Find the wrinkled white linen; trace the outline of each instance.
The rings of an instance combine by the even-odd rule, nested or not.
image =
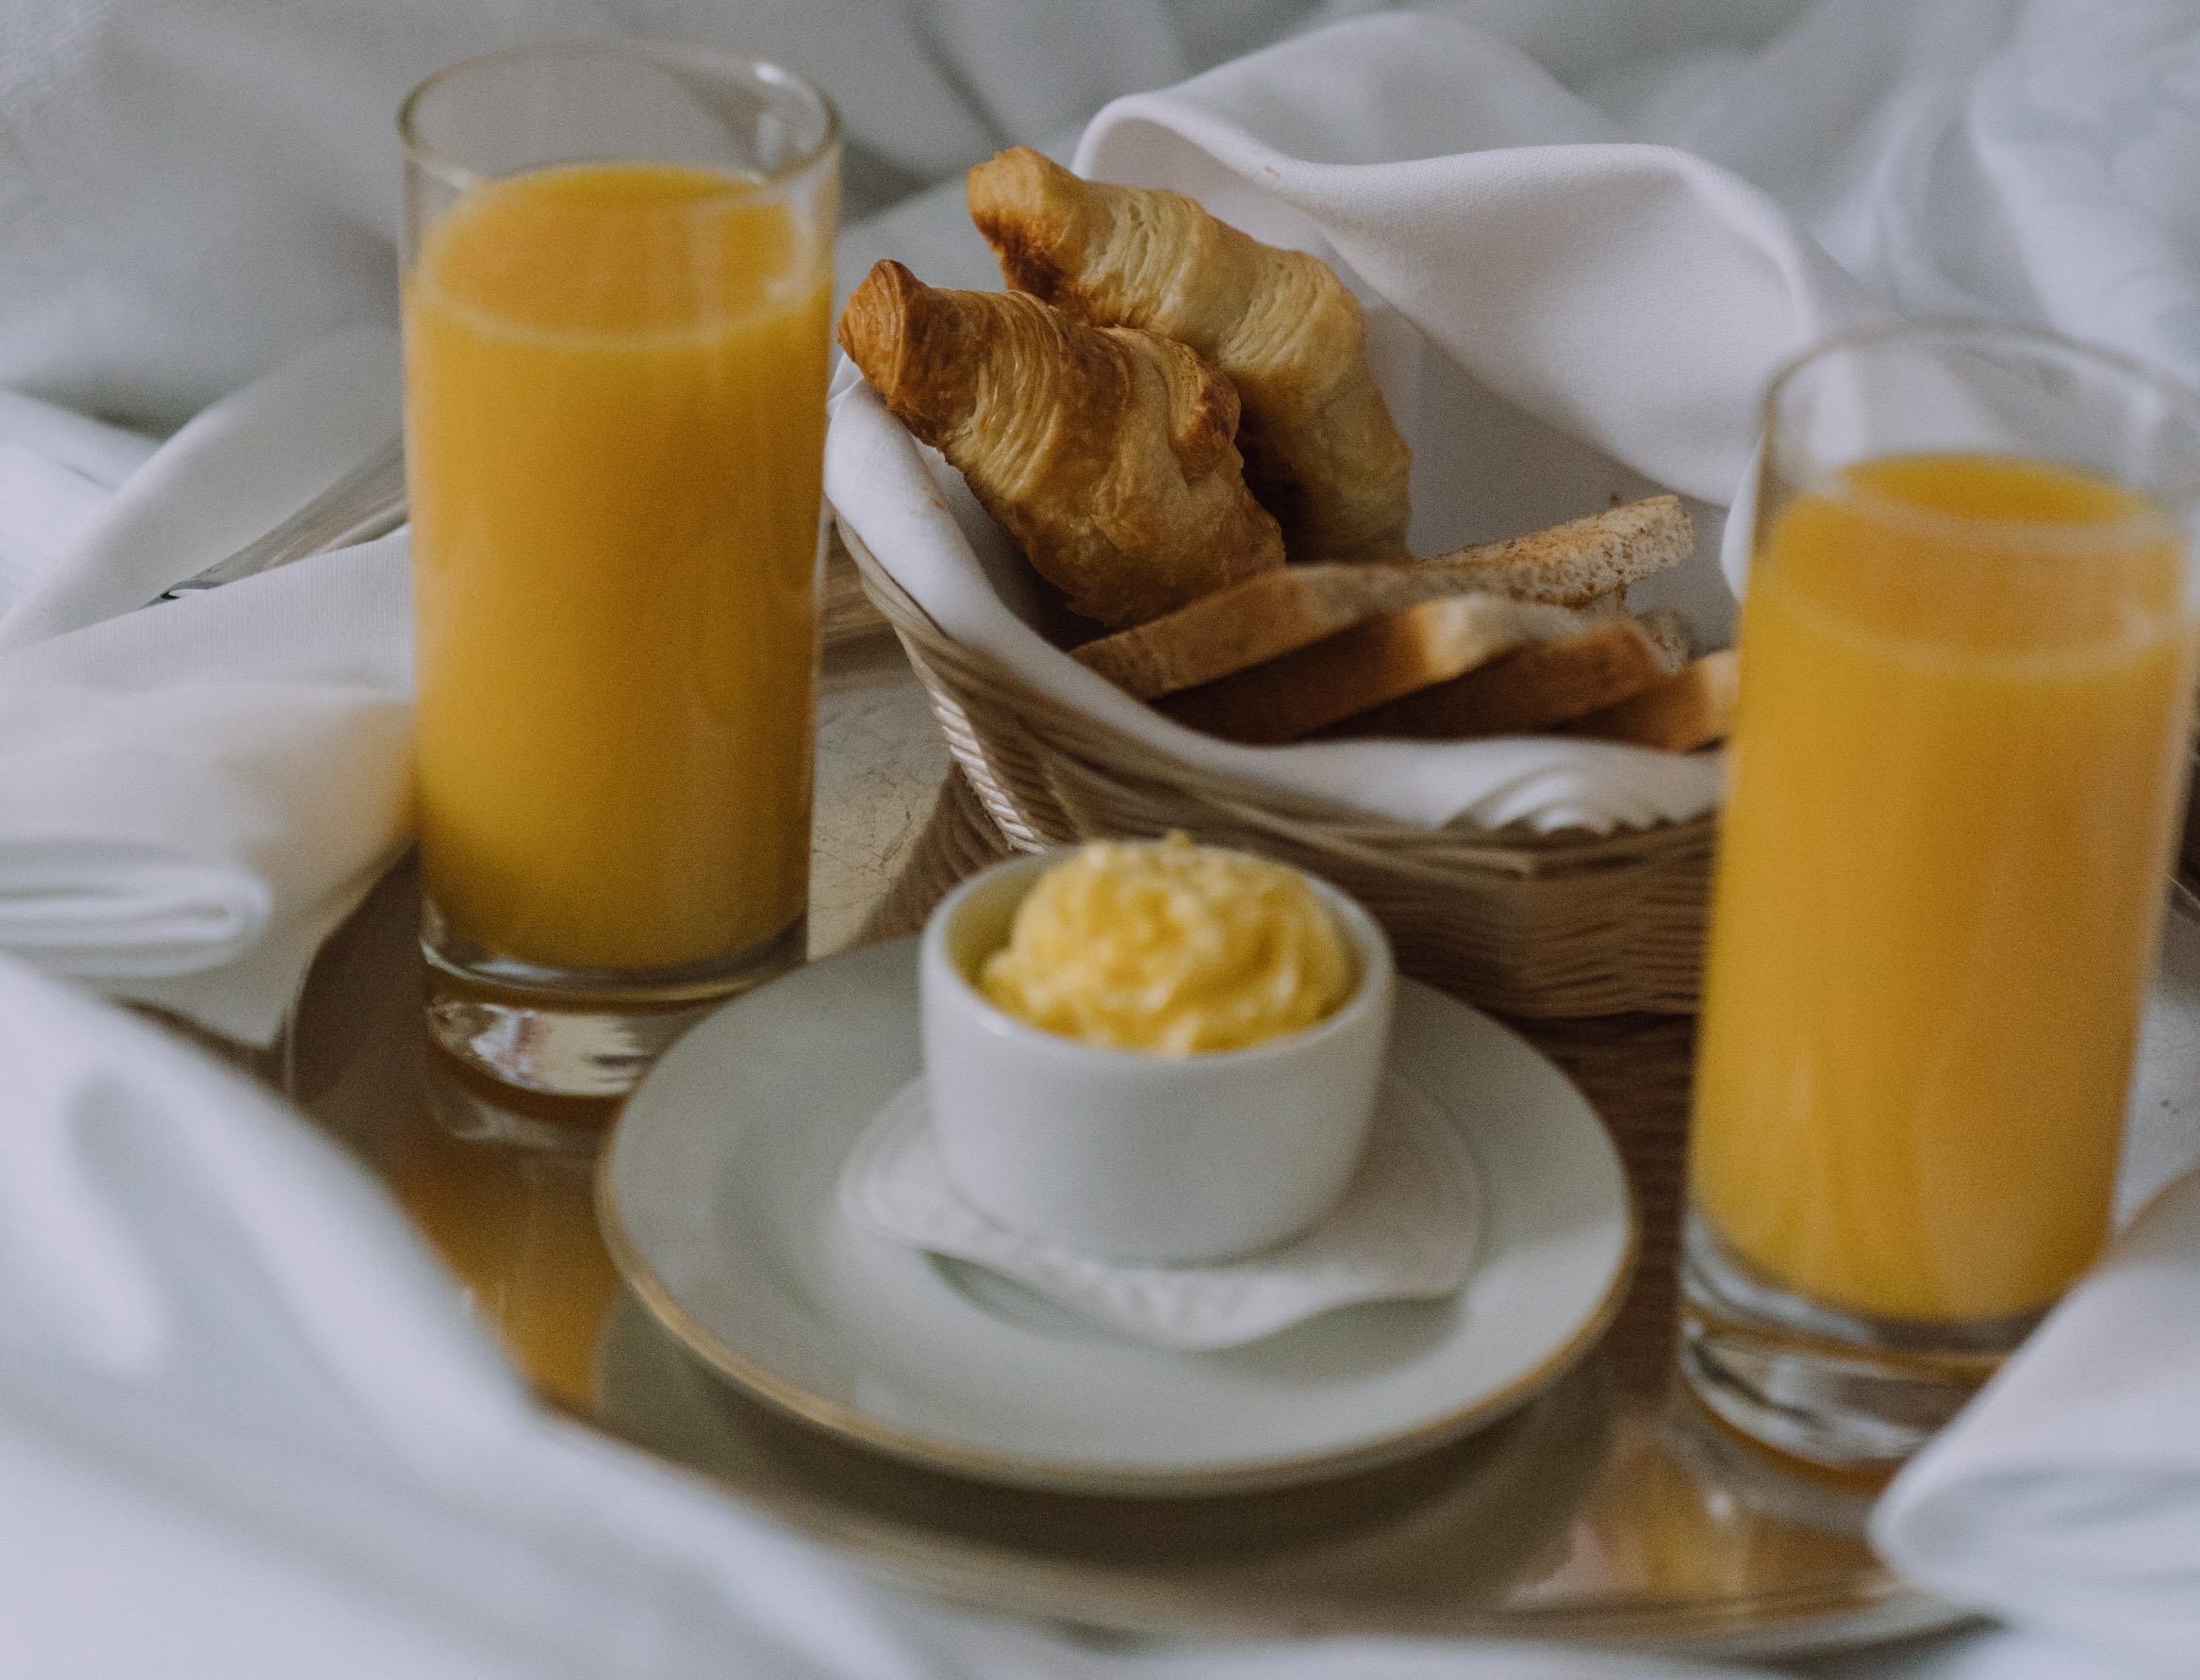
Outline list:
[[[101,514],[116,487],[155,451],[153,440],[10,391],[0,390],[0,618],[60,563]]]
[[[849,251],[862,262],[880,253],[868,221],[920,187],[942,181],[936,249],[964,253],[961,279],[984,272],[982,249],[958,221],[951,177],[1001,145],[1066,135],[1108,98],[1166,84],[1298,26],[1377,8],[1371,0],[1124,0],[1102,9],[1049,0],[516,0],[493,7],[428,0],[178,0],[154,8],[105,0],[33,0],[0,13],[0,383],[123,419],[172,425],[333,329],[395,319],[396,102],[415,79],[466,54],[546,37],[613,33],[727,41],[785,58],[835,93],[850,135]],[[1650,8],[1632,0],[1434,0],[1412,8],[1476,32],[1464,81],[1426,76],[1444,107],[1432,116],[1402,93],[1359,112],[1357,157],[1413,155],[1388,139],[1434,132],[1435,145],[1633,141],[1679,146],[1738,173],[1768,193],[1872,293],[1908,313],[1993,313],[2050,323],[2200,376],[2200,210],[2192,175],[2200,121],[2190,100],[2200,25],[2183,0],[1701,0]],[[1315,76],[1316,107],[1351,97],[1343,65],[1337,85]],[[1249,105],[1233,115],[1255,136],[1278,116]]]
[[[367,327],[339,332],[287,358],[273,370],[202,411],[121,480],[32,585],[0,610],[0,654],[135,610],[261,535],[398,436],[402,423],[399,339],[389,329]]]
[[[0,384],[77,408],[166,430],[327,333],[362,322],[395,323],[401,161],[394,112],[408,88],[438,67],[473,55],[539,40],[620,35],[705,41],[780,59],[817,79],[837,101],[848,140],[846,209],[861,219],[1010,143],[1067,132],[1113,95],[1172,81],[1265,39],[1315,8],[1313,0],[15,0],[0,18]]]
[[[0,957],[0,1417],[1,1672],[58,1680],[107,1675],[338,1680],[744,1675],[752,1680],[1015,1680],[1039,1672],[1067,1680],[1606,1680],[1709,1672],[1628,1659],[1459,1646],[1332,1642],[1220,1652],[1113,1653],[874,1592],[840,1565],[681,1475],[542,1412],[460,1310],[456,1291],[361,1168],[259,1091],[170,1038]]]
[[[396,342],[386,330],[352,331],[310,348],[207,411],[104,490],[82,468],[124,468],[127,442],[17,414],[20,434],[41,442],[47,489],[74,480],[75,501],[51,495],[13,527],[27,555],[41,533],[56,546],[0,618],[0,948],[127,998],[159,1004],[242,1042],[272,1042],[317,947],[402,846],[410,825],[410,583],[402,535],[138,612],[143,603],[273,525],[396,434]]]
[[[0,948],[122,997],[162,1005],[240,1042],[273,1041],[317,948],[405,843],[411,812],[409,575],[401,535],[0,655]]]

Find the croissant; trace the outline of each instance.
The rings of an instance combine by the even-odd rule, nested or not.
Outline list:
[[[1365,363],[1365,321],[1359,304],[1326,263],[1307,254],[1269,247],[1213,217],[1181,193],[1084,181],[1030,148],[1017,147],[970,171],[967,184],[971,218],[995,252],[1007,283],[1095,325],[1144,328],[1187,343],[1230,377],[1244,402],[1243,447],[1248,483],[1280,521],[1292,560],[1404,559],[1410,453]]]
[[[839,320],[838,340],[897,419],[961,470],[980,502],[1015,537],[1036,570],[1064,591],[1072,611],[1114,629],[1144,622],[1234,581],[1283,565],[1284,552],[1278,525],[1248,490],[1234,439],[1240,403],[1230,382],[1183,345],[1139,330],[1100,330],[1068,319],[1034,296],[929,288],[898,262],[881,261],[851,297]]]

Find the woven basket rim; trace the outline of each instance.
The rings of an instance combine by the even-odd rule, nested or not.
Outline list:
[[[918,658],[911,663],[928,689],[936,682],[931,665],[955,666],[1006,696],[1020,712],[1062,727],[1105,749],[1135,780],[1182,782],[1208,801],[1322,830],[1329,841],[1393,848],[1399,842],[1481,842],[1527,859],[1563,860],[1570,871],[1606,862],[1620,867],[1672,846],[1695,844],[1714,827],[1715,811],[1599,834],[1584,828],[1542,832],[1518,823],[1493,828],[1464,815],[1425,827],[1199,766],[1130,738],[1117,729],[1044,694],[1001,662],[951,637],[890,574],[836,507],[832,516],[867,596]],[[1394,867],[1405,861],[1393,851],[1386,861]]]

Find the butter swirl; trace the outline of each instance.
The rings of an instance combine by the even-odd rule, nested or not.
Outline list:
[[[1196,845],[1180,832],[1159,842],[1092,842],[1045,871],[1019,906],[1007,943],[982,964],[979,988],[999,1008],[1032,1026],[1093,1046],[1178,1057],[1248,1047],[1310,1027],[1335,1012],[1353,989],[1353,964],[1332,914],[1297,869],[1243,853]]]

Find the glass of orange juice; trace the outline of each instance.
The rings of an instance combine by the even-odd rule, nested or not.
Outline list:
[[[1756,1439],[1815,1462],[1864,1470],[1893,1465],[1945,1421],[2091,1262],[2108,1235],[2141,1009],[2158,941],[2175,814],[2180,811],[2195,677],[2194,513],[2200,506],[2200,409],[2191,392],[2147,369],[2046,336],[1987,328],[1913,326],[1833,342],[1798,361],[1772,387],[1741,641],[1741,694],[1716,869],[1692,1125],[1681,1361],[1695,1392],[1719,1416]]]
[[[599,41],[520,49],[446,68],[409,95],[399,119],[407,158],[404,274],[406,447],[415,579],[418,766],[431,1041],[447,1066],[438,1095],[466,1128],[524,1136],[604,1114],[675,1034],[714,1001],[793,964],[804,955],[823,447],[839,143],[835,112],[820,92],[777,66],[693,47]]]

